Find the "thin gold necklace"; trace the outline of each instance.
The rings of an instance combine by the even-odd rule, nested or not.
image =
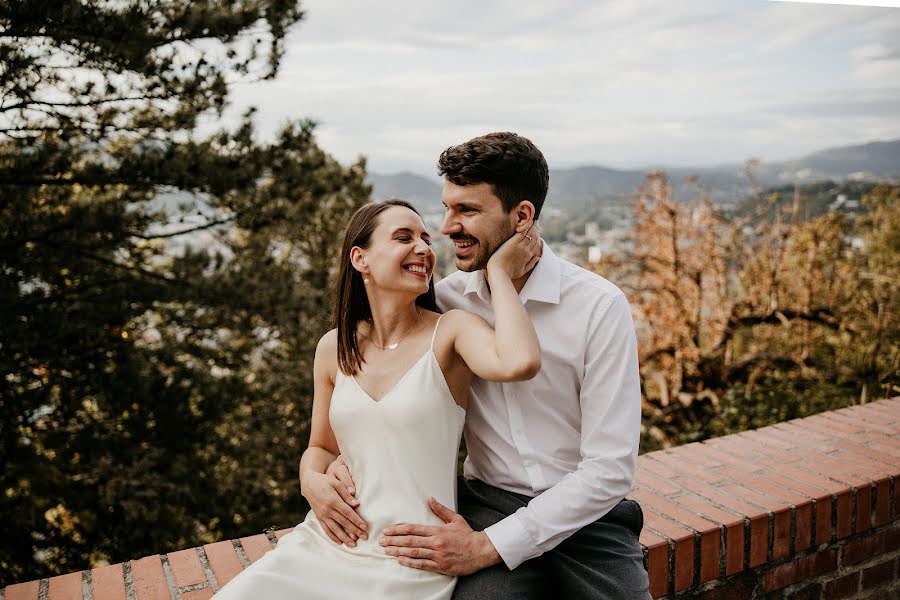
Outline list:
[[[380,346],[375,342],[373,337],[370,335],[370,341],[377,349],[382,350],[395,350],[399,345],[411,331],[415,326],[418,322],[421,311],[417,307],[416,318],[413,323],[399,339],[395,342],[384,347]]]

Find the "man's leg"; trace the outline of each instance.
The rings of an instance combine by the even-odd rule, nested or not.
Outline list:
[[[539,561],[527,561],[511,572],[503,562],[470,575],[459,578],[453,596],[453,600],[482,600],[487,598],[501,600],[526,600],[542,598],[547,575],[539,569]],[[500,490],[475,480],[467,481],[460,477],[458,481],[458,511],[475,531],[480,531],[494,524],[527,504],[528,498]]]
[[[611,600],[650,600],[648,575],[643,563],[643,551],[638,539],[643,525],[643,514],[637,501],[624,499],[600,520],[586,526],[561,543],[553,550],[544,554],[545,564],[552,573],[552,582],[560,598]]]

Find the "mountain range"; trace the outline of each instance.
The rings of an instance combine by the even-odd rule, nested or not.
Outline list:
[[[593,165],[568,168],[551,169],[548,205],[567,212],[581,210],[597,200],[623,199],[634,193],[651,171],[662,170],[668,174],[676,198],[695,199],[702,188],[713,200],[725,204],[733,204],[747,196],[753,189],[744,164],[725,164],[716,166],[666,168],[662,166],[651,166],[641,169],[622,170]],[[788,184],[827,180],[865,179],[884,180],[900,179],[900,139],[826,149],[796,159],[778,162],[760,162],[750,169],[757,185],[764,188]],[[427,213],[439,207],[441,185],[437,180],[409,172],[391,174],[370,173],[367,180],[373,187],[373,199],[378,200],[393,197],[405,198]]]

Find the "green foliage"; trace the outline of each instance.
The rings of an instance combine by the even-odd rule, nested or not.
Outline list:
[[[328,327],[330,302],[327,296],[335,259],[334,242],[350,213],[369,196],[363,159],[345,168],[317,146],[312,122],[289,123],[271,144],[255,141],[251,110],[237,128],[200,139],[195,132],[200,119],[221,115],[231,83],[275,76],[286,30],[302,16],[296,1],[246,0],[239,2],[174,1],[166,2],[0,1],[0,270],[0,463],[4,464],[0,500],[5,542],[0,547],[0,585],[292,524],[305,513],[296,485],[296,464],[306,440],[311,398],[311,362],[316,341]]]

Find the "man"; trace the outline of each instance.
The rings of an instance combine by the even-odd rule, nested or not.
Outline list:
[[[473,381],[464,434],[468,455],[458,487],[458,514],[432,499],[429,504],[445,526],[399,524],[376,534],[385,551],[407,566],[461,576],[453,598],[539,598],[549,595],[566,598],[649,599],[647,575],[638,538],[644,520],[639,504],[624,497],[630,492],[639,441],[641,409],[636,341],[628,303],[621,291],[607,280],[560,259],[544,244],[539,262],[514,284],[537,330],[542,349],[542,371],[531,381],[507,383]],[[441,310],[460,308],[479,314],[493,324],[489,287],[482,272],[491,256],[523,220],[538,219],[549,185],[548,165],[540,151],[526,138],[506,132],[488,134],[447,149],[439,158],[439,173],[445,177],[442,199],[447,211],[441,230],[455,243],[457,272],[437,284],[436,291]],[[345,467],[336,466],[335,473],[352,490],[352,482]],[[348,506],[357,505],[347,494]]]

